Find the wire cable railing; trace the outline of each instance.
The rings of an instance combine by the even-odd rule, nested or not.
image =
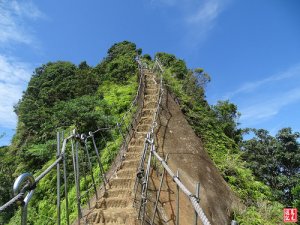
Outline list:
[[[40,181],[52,171],[56,168],[57,172],[57,198],[56,202],[57,212],[57,219],[56,224],[62,224],[61,205],[61,192],[63,192],[65,207],[65,219],[64,223],[68,225],[70,224],[69,182],[70,176],[67,174],[73,170],[74,185],[76,190],[77,216],[78,225],[83,216],[82,210],[83,198],[88,199],[88,204],[90,208],[90,198],[93,193],[98,200],[98,194],[97,185],[101,183],[105,193],[109,182],[110,177],[121,165],[124,158],[124,154],[128,146],[128,144],[133,134],[133,129],[137,124],[141,115],[141,109],[143,104],[144,84],[143,64],[137,56],[137,61],[139,72],[139,82],[137,91],[134,99],[127,110],[117,124],[109,127],[99,128],[95,131],[91,131],[87,134],[80,134],[74,129],[70,136],[65,138],[62,132],[57,132],[57,147],[56,160],[35,178],[31,173],[22,173],[15,181],[13,187],[13,192],[15,196],[6,203],[0,207],[0,213],[3,213],[14,205],[21,206],[21,225],[27,225],[27,217],[28,205]],[[113,162],[115,169],[106,172],[101,161],[101,153],[97,146],[96,135],[104,137],[105,132],[110,132],[114,143],[109,146],[107,140],[105,140],[106,145],[105,148],[118,147],[117,141],[114,137],[117,133],[122,139],[120,149]],[[71,161],[72,169],[68,168],[68,161]],[[95,177],[95,170],[100,170]],[[63,177],[63,184],[61,184],[61,177]],[[83,185],[86,190],[81,190]],[[64,187],[63,191],[60,188]]]

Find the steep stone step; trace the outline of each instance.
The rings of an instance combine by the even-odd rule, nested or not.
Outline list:
[[[133,136],[139,138],[146,138],[147,132],[145,131],[138,131],[140,132],[135,132]],[[149,126],[150,128],[151,124],[145,124],[145,126]]]
[[[150,72],[146,72],[144,73],[145,77],[155,77],[155,74],[154,73],[149,71]]]
[[[156,108],[157,106],[157,101],[148,101],[150,102],[146,102],[144,105],[145,110],[146,109],[151,108]]]
[[[156,101],[158,97],[158,93],[154,93],[156,94],[148,94],[144,96],[145,98],[143,99],[147,101],[149,99],[147,98],[152,98],[152,101]]]
[[[116,178],[110,181],[111,188],[122,189],[131,189],[134,182],[134,179],[128,179],[120,178]]]
[[[145,140],[147,133],[148,132],[136,132],[133,136],[134,139],[141,140]]]
[[[130,197],[132,193],[131,190],[121,189],[111,189],[107,191],[106,196],[109,197],[113,197],[118,198],[123,197],[128,198]]]
[[[157,81],[153,78],[149,78],[145,80],[145,89],[151,88],[149,87],[152,86],[154,87],[152,88],[158,88],[159,87]]]
[[[112,210],[102,210],[96,213],[91,214],[88,218],[88,224],[111,225],[124,224],[131,225],[135,225],[137,224],[135,220],[137,216],[135,211],[133,210],[135,209],[125,209],[127,210],[121,209],[114,209]]]
[[[130,142],[129,147],[135,146],[138,147],[142,147],[144,144],[144,139],[142,138],[133,138]]]
[[[144,70],[145,78],[145,85],[143,105],[140,121],[136,127],[128,148],[124,155],[125,159],[122,163],[121,168],[115,173],[110,181],[109,180],[110,187],[104,195],[102,199],[96,203],[95,208],[87,217],[87,224],[110,225],[135,225],[140,224],[137,219],[136,209],[132,208],[133,200],[132,191],[136,176],[136,171],[139,164],[145,141],[146,136],[152,124],[152,118],[157,106],[159,87],[159,83],[157,82],[155,74],[149,70]]]
[[[145,84],[148,85],[149,84],[153,85],[157,85],[157,83],[154,77],[149,78],[151,77],[149,75],[145,80]]]
[[[134,160],[127,160],[127,161],[125,160],[122,164],[122,168],[133,169],[137,169],[139,162],[139,160],[132,159]]]
[[[130,199],[122,198],[123,199],[116,197],[118,198],[112,197],[108,197],[110,198],[104,198],[96,203],[95,208],[100,209],[123,208],[127,208],[130,204]]]
[[[125,153],[125,159],[127,160],[136,159],[140,159],[141,155],[141,152],[138,153],[134,152],[129,152]]]
[[[141,114],[141,117],[149,117],[153,116],[154,113],[156,109],[144,109]]]
[[[145,83],[147,84],[145,86],[147,90],[148,88],[151,89],[158,89],[158,85],[153,81],[149,81]]]
[[[143,146],[141,146],[129,145],[127,152],[128,153],[141,153],[143,149]],[[143,143],[144,145],[144,142]]]
[[[158,94],[154,94],[156,95],[145,95],[144,99],[144,103],[146,103],[152,101],[157,102],[158,96]]]
[[[138,125],[136,129],[137,132],[148,132],[151,126],[150,124],[148,125]]]
[[[156,88],[152,89],[148,88],[145,90],[145,94],[148,95],[153,95],[158,93],[158,89]]]
[[[157,82],[154,77],[147,77],[145,80],[146,85],[148,83],[153,84],[157,84]]]
[[[139,124],[140,125],[151,125],[152,123],[152,118],[146,118],[148,117],[144,118],[141,118]]]
[[[123,169],[118,171],[116,177],[120,179],[120,178],[125,179],[132,179],[136,177],[136,169],[134,168],[125,168]]]

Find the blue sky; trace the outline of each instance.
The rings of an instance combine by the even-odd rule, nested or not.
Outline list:
[[[190,68],[202,67],[211,75],[212,81],[207,87],[207,98],[210,104],[215,104],[219,99],[224,100],[228,99],[237,105],[242,115],[240,119],[241,126],[268,129],[273,135],[282,127],[291,126],[295,132],[300,130],[300,2],[296,0],[244,0],[149,0],[73,1],[1,0],[0,5],[0,133],[7,133],[0,141],[0,145],[9,144],[15,128],[17,119],[13,112],[13,106],[20,98],[35,68],[50,61],[67,60],[77,64],[85,60],[91,65],[96,65],[105,55],[108,48],[115,42],[126,40],[134,41],[146,53],[153,54],[158,51],[170,52],[185,60]]]

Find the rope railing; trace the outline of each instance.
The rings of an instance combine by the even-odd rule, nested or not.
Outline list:
[[[198,183],[196,189],[196,195],[192,194],[179,178],[178,170],[176,176],[167,163],[167,156],[165,160],[160,157],[156,150],[155,143],[156,145],[155,134],[155,129],[157,126],[157,120],[159,112],[161,108],[162,97],[164,92],[163,87],[163,78],[162,74],[164,71],[162,66],[157,56],[153,68],[153,73],[156,69],[160,75],[160,79],[159,90],[157,101],[157,106],[153,114],[152,124],[147,135],[145,139],[144,146],[141,157],[139,165],[137,169],[137,176],[135,181],[134,190],[134,206],[136,206],[137,200],[137,195],[139,183],[142,186],[140,187],[141,193],[140,205],[137,206],[138,210],[138,217],[141,221],[141,225],[145,224],[146,220],[145,213],[146,215],[146,206],[148,201],[147,196],[149,181],[151,163],[154,159],[158,160],[161,164],[163,168],[162,179],[161,177],[159,190],[158,190],[152,217],[147,220],[147,224],[153,225],[156,215],[158,204],[160,194],[164,177],[165,171],[166,171],[176,184],[177,188],[176,215],[176,225],[180,224],[179,223],[179,190],[181,190],[189,199],[194,209],[195,213],[195,224],[197,224],[198,217],[199,217],[203,225],[209,225],[211,224],[205,214],[199,203],[200,201],[199,196],[199,192],[200,186]]]
[[[104,138],[103,132],[110,132],[113,140],[114,148],[118,145],[117,141],[113,136],[118,133],[122,138],[120,149],[115,158],[115,170],[111,171],[111,175],[119,168],[124,158],[124,153],[133,134],[132,129],[136,126],[141,114],[141,108],[143,103],[144,81],[143,65],[139,58],[137,58],[139,73],[139,82],[137,91],[134,99],[131,103],[128,109],[116,125],[97,129],[86,134],[80,134],[73,130],[69,137],[65,138],[62,132],[57,132],[57,149],[56,160],[35,178],[31,173],[25,173],[20,175],[14,182],[13,189],[15,196],[6,203],[0,207],[0,213],[3,213],[11,207],[16,204],[21,207],[21,224],[26,225],[27,221],[27,210],[30,200],[33,196],[35,190],[40,181],[56,167],[57,173],[57,224],[61,225],[61,201],[60,197],[61,193],[60,187],[64,186],[65,208],[65,224],[70,225],[69,193],[68,172],[73,170],[74,180],[74,184],[76,191],[77,213],[77,220],[79,225],[82,218],[82,198],[87,195],[89,208],[90,206],[90,192],[93,191],[97,200],[99,198],[96,184],[101,183],[105,193],[110,178],[105,171],[101,159],[101,155],[96,142],[96,136],[98,134]],[[81,191],[81,179],[83,179],[86,187],[85,191]],[[71,160],[73,168],[69,169],[67,160]],[[94,173],[95,168],[99,168],[99,173],[96,178]],[[88,175],[91,180],[91,184],[87,184]],[[61,185],[61,172],[63,179],[63,185]],[[105,148],[109,148],[106,140]],[[92,164],[98,165],[96,167]]]

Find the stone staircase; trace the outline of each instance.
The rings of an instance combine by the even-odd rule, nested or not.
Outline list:
[[[133,206],[133,191],[137,167],[142,153],[144,141],[147,133],[151,127],[153,115],[156,109],[158,97],[158,85],[155,80],[155,75],[151,72],[147,70],[144,70],[145,78],[145,86],[144,101],[141,118],[135,130],[132,138],[129,144],[128,149],[124,156],[126,156],[120,168],[109,181],[110,186],[102,198],[96,202],[95,207],[88,213],[87,220],[87,224],[112,225],[122,225],[120,224],[135,225],[140,224],[137,219],[137,210]]]

